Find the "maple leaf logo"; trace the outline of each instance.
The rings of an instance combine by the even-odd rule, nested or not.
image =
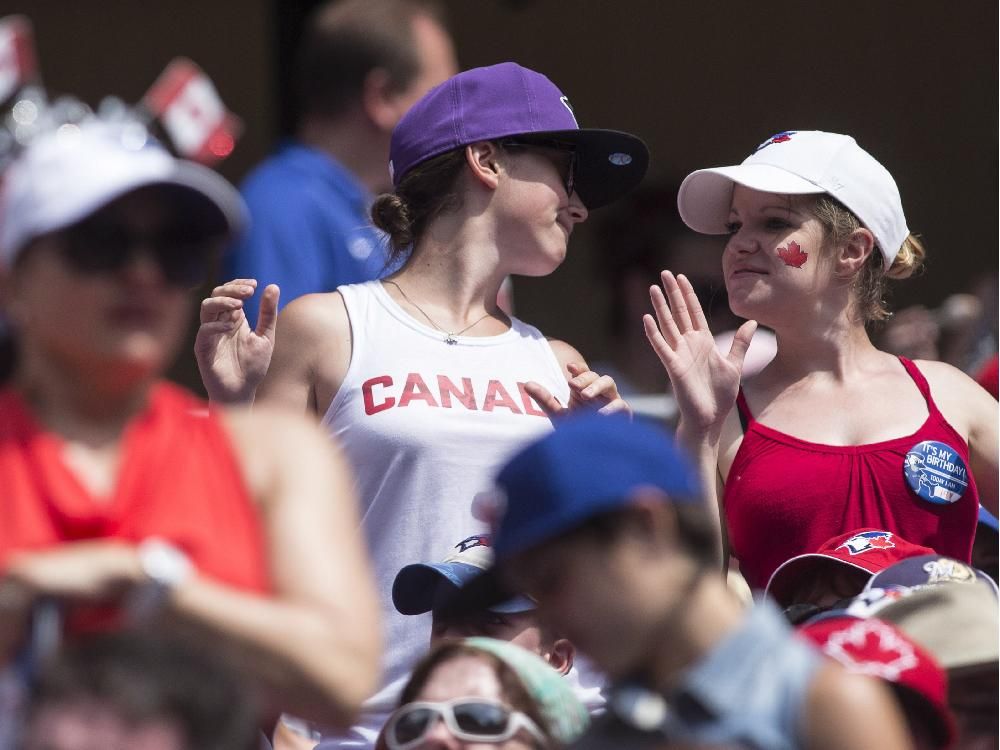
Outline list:
[[[897,683],[903,673],[919,665],[919,660],[912,643],[890,626],[876,619],[858,620],[846,629],[833,633],[821,648],[824,652],[844,665],[849,671],[882,678]]]
[[[800,246],[795,241],[791,241],[787,247],[780,247],[776,250],[778,255],[786,265],[797,268],[802,267],[808,258],[808,253],[801,251]]]
[[[754,153],[768,146],[777,143],[782,143],[791,140],[791,136],[795,134],[798,131],[783,131],[772,136],[758,146]]]
[[[869,539],[869,545],[876,549],[885,549],[894,548],[895,546],[892,541],[884,537],[877,537]]]

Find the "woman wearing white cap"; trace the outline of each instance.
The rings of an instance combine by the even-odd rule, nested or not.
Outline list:
[[[175,158],[149,138],[139,123],[89,119],[77,125],[54,125],[29,141],[5,172],[0,217],[0,275],[3,309],[14,330],[16,359],[10,382],[0,387],[0,480],[4,515],[0,528],[0,669],[21,656],[41,657],[56,643],[34,624],[63,622],[63,638],[125,625],[166,626],[218,648],[264,696],[266,714],[285,706],[323,722],[348,723],[375,680],[378,648],[374,589],[359,538],[349,470],[319,430],[295,415],[208,411],[200,400],[163,380],[163,374],[181,344],[190,310],[188,292],[205,272],[213,250],[242,226],[244,209],[235,189],[210,169]]]
[[[870,524],[968,562],[980,499],[987,508],[997,509],[998,448],[995,403],[961,372],[941,362],[903,360],[874,348],[865,327],[888,316],[883,300],[885,278],[906,278],[921,266],[925,250],[907,228],[897,187],[889,172],[849,136],[815,131],[786,131],[770,138],[739,166],[699,170],[686,177],[678,196],[679,213],[690,228],[706,234],[729,234],[722,261],[731,308],[749,321],[741,327],[727,356],[716,351],[701,308],[686,278],[664,271],[651,296],[656,317],[645,315],[646,334],[669,374],[681,411],[679,435],[701,459],[707,483],[724,482],[720,505],[730,548],[751,586],[762,589],[772,571],[785,560],[818,547],[827,537]],[[776,331],[777,356],[761,373],[741,383],[741,363],[758,322]]]

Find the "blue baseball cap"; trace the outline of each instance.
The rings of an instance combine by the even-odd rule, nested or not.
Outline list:
[[[520,451],[498,472],[493,500],[495,565],[445,605],[450,609],[465,611],[481,608],[510,595],[499,579],[498,567],[522,552],[560,536],[596,516],[628,506],[635,491],[648,487],[661,491],[674,503],[702,503],[699,478],[692,464],[667,433],[649,421],[633,420],[624,415],[602,415],[590,411],[556,420],[553,431]]]
[[[996,596],[998,591],[996,583],[984,572],[958,560],[937,554],[930,554],[908,558],[882,570],[871,578],[864,590],[879,588],[904,587],[911,588],[949,583],[985,585]]]
[[[492,566],[493,558],[490,534],[477,534],[464,539],[455,546],[455,551],[439,563],[418,563],[405,566],[396,574],[392,589],[392,599],[396,610],[405,615],[418,615],[434,610],[436,605],[477,577]],[[513,614],[533,611],[536,607],[535,601],[525,596],[517,596],[490,606],[489,611],[502,614]]]
[[[494,551],[498,561],[505,560],[581,524],[590,518],[626,505],[635,490],[645,487],[657,488],[675,502],[701,502],[700,484],[694,468],[666,432],[648,422],[621,415],[600,415],[594,411],[567,417],[555,423],[555,429],[514,456],[500,471],[497,480],[498,496],[505,507],[494,534]]]

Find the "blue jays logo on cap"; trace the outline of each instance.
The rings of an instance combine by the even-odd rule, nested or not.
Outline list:
[[[461,541],[454,547],[459,553],[463,553],[470,549],[478,547],[491,547],[491,537],[487,534],[480,534],[471,536]]]
[[[851,555],[855,555],[873,549],[888,549],[896,546],[892,540],[892,533],[884,531],[870,531],[860,533],[848,539],[840,545],[837,549],[846,548]]]
[[[924,441],[912,447],[905,456],[903,467],[904,475],[911,489],[922,499],[937,505],[948,505],[956,502],[964,495],[969,483],[969,477],[966,465],[955,449],[944,443],[936,441]]]
[[[755,149],[755,153],[770,145],[789,141],[797,131],[783,131],[773,135],[762,143]]]

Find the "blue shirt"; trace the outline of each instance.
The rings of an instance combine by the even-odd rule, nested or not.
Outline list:
[[[678,742],[730,748],[752,748],[756,750],[794,750],[801,747],[802,711],[809,686],[822,662],[822,656],[806,640],[795,637],[779,611],[770,602],[762,602],[749,611],[740,627],[717,644],[710,652],[683,675],[679,687],[659,705],[663,714],[655,719],[655,728],[637,729],[653,695],[640,689],[624,694],[620,688],[612,692],[607,716],[595,725],[577,747],[588,750],[662,745],[664,738]]]
[[[382,276],[386,256],[384,235],[372,226],[368,212],[373,197],[352,173],[326,153],[290,140],[254,170],[243,183],[241,191],[249,207],[250,227],[229,250],[224,261],[224,279],[255,278],[261,291],[270,282],[281,287],[281,306],[306,293],[329,292],[341,285],[366,281]],[[251,326],[256,326],[260,291],[244,306]]]

